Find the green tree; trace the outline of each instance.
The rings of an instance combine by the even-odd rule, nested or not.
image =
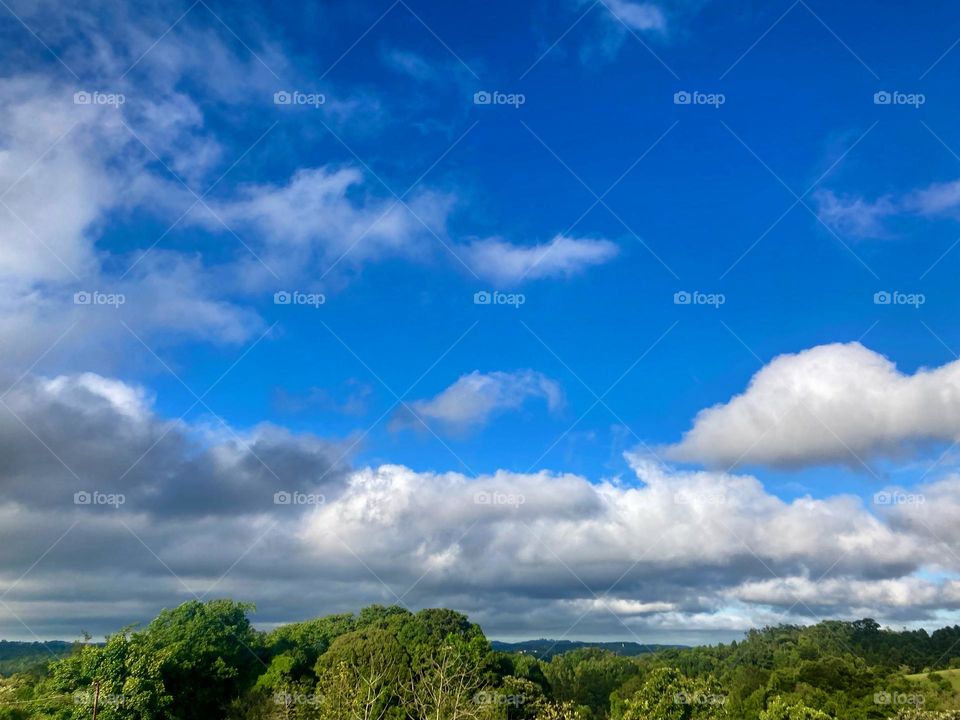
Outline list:
[[[104,646],[85,645],[72,655],[51,665],[51,685],[59,691],[74,693],[76,700],[72,716],[79,719],[89,717],[94,695],[98,698],[98,718],[105,720],[204,720],[211,717],[223,717],[235,699],[253,684],[264,663],[258,652],[261,636],[252,629],[245,613],[253,606],[225,600],[205,602],[193,601],[163,612],[141,632],[124,631],[110,637]]]
[[[603,718],[609,715],[611,693],[639,672],[638,667],[632,660],[598,648],[583,648],[553,657],[550,663],[544,665],[543,670],[552,690],[554,698],[561,702],[572,702],[577,706],[587,707],[595,718]]]
[[[652,672],[640,690],[624,703],[623,713],[620,720],[726,720],[729,716],[725,708],[726,698],[716,680],[709,676],[705,678],[690,678],[673,668],[658,668]]]
[[[489,646],[482,637],[465,638],[450,634],[430,656],[425,658],[411,679],[409,698],[413,716],[421,720],[476,720],[495,717],[513,702],[502,691],[491,691],[483,674],[483,661],[489,651]]]
[[[766,710],[760,713],[759,720],[831,720],[832,717],[821,711],[811,708],[799,703],[789,704],[780,697],[776,697],[769,704]]]
[[[571,702],[553,702],[544,704],[538,711],[536,716],[536,720],[587,720],[588,711],[582,708],[578,708]]]
[[[324,713],[336,713],[328,716],[344,719],[371,720],[387,717],[400,717],[399,709],[405,698],[411,675],[410,655],[397,639],[395,632],[373,623],[368,627],[348,633],[337,638],[317,662],[316,673],[319,680],[316,692]]]

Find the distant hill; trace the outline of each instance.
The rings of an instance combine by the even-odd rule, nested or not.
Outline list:
[[[508,642],[492,641],[493,650],[528,654],[547,661],[554,656],[582,648],[599,648],[624,656],[635,656],[666,649],[675,649],[688,647],[681,645],[663,645],[657,644],[645,645],[635,642],[596,642],[561,640],[539,639],[512,643]],[[6,676],[40,667],[53,660],[69,654],[73,647],[72,643],[63,641],[33,642],[25,642],[0,640],[0,676]]]
[[[69,653],[73,647],[72,643],[63,641],[35,642],[21,642],[0,640],[0,676],[10,675],[14,673],[26,671],[44,665],[51,660],[59,658]]]
[[[642,644],[635,642],[597,642],[540,639],[512,643],[496,641],[491,642],[493,649],[498,651],[522,653],[531,655],[544,660],[548,660],[554,656],[582,648],[598,648],[610,651],[623,656],[635,656],[665,649],[675,649],[688,647],[681,645]]]

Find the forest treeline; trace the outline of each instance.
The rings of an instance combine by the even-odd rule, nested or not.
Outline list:
[[[39,642],[11,642],[0,640],[0,677],[30,670],[40,664],[44,664],[52,657],[57,657],[68,654],[71,649],[71,643],[61,641]]]
[[[355,614],[332,615],[260,632],[251,625],[252,606],[228,600],[189,603],[164,611],[145,628],[121,630],[101,643],[77,643],[69,655],[0,680],[0,720],[91,718],[95,707],[98,720],[812,720],[934,720],[959,720],[960,627],[956,626],[934,631],[892,631],[871,620],[821,623],[805,627],[783,625],[750,631],[741,641],[714,646],[671,648],[629,658],[601,648],[581,648],[542,660],[529,654],[496,652],[479,627],[452,609],[428,609],[414,613],[399,607],[370,606]]]

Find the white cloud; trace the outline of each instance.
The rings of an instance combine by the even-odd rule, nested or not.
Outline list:
[[[544,615],[577,617],[588,610],[593,621],[613,619],[610,614],[644,623],[636,627],[684,626],[697,615],[705,626],[723,627],[732,602],[742,606],[741,628],[763,616],[767,605],[780,605],[792,589],[800,601],[809,601],[810,577],[820,578],[826,591],[817,605],[838,614],[868,608],[876,617],[912,605],[930,609],[931,584],[913,581],[912,573],[937,553],[924,538],[889,528],[853,497],[783,501],[771,495],[753,477],[709,472],[679,472],[639,457],[630,458],[639,481],[635,487],[612,482],[594,484],[574,475],[498,473],[471,479],[457,473],[420,473],[395,465],[354,472],[343,495],[307,519],[303,539],[316,559],[337,555],[345,543],[379,575],[392,576],[399,585],[432,567],[419,591],[489,597],[492,588],[509,588],[510,604],[521,606],[534,597]],[[936,592],[950,606],[960,605],[960,598],[945,584]],[[506,606],[490,600],[487,612],[497,617]],[[892,581],[870,593],[865,592],[877,578]]]
[[[659,40],[667,40],[669,32],[675,24],[662,3],[626,0],[607,0],[590,12],[596,13],[592,19],[595,26],[594,32],[583,44],[580,49],[581,60],[588,65],[594,65],[600,61],[608,61],[614,58],[631,35],[643,35]],[[697,11],[700,1],[686,2],[683,8],[675,7],[674,11],[682,10],[683,14],[689,15]],[[584,12],[588,3],[584,0],[575,0],[574,4],[580,12]]]
[[[521,408],[528,400],[538,398],[544,400],[549,410],[556,411],[563,403],[563,393],[559,384],[541,373],[529,369],[512,372],[495,371],[488,373],[474,371],[459,378],[454,383],[432,398],[411,402],[410,406],[416,418],[402,412],[395,418],[394,427],[410,426],[414,428],[422,427],[417,417],[424,419],[429,426],[431,421],[437,421],[448,430],[463,431],[484,426],[497,414]]]
[[[103,279],[105,288],[115,288],[125,295],[126,303],[111,319],[114,325],[121,318],[137,332],[148,334],[160,344],[187,339],[232,343],[246,342],[262,333],[265,324],[256,313],[234,301],[229,290],[218,285],[223,269],[205,267],[198,257],[154,249],[140,261],[128,277],[114,284],[108,277]],[[101,330],[108,333],[110,319]]]
[[[258,138],[218,134],[216,120],[265,105],[280,114],[297,108],[274,108],[268,103],[279,82],[271,70],[308,90],[321,91],[254,27],[243,46],[196,20],[207,11],[198,7],[173,28],[160,8],[137,9],[109,0],[97,0],[79,7],[15,1],[12,8],[32,26],[42,27],[47,41],[84,82],[74,82],[62,67],[33,52],[4,64],[0,88],[0,339],[0,363],[27,365],[59,343],[47,360],[66,362],[66,368],[89,368],[91,361],[106,372],[129,356],[130,343],[138,344],[118,320],[125,322],[152,347],[183,340],[240,343],[258,335],[264,324],[251,305],[268,299],[279,288],[317,280],[336,264],[321,290],[332,291],[368,263],[394,258],[418,261],[445,254],[439,237],[454,246],[445,229],[454,195],[423,189],[399,204],[354,165],[328,165],[296,170],[287,178],[232,188],[231,184],[272,140],[269,134],[253,149],[245,144]],[[72,304],[75,291],[123,292],[128,302],[116,313],[99,313]],[[364,98],[336,91],[317,112],[334,125],[364,107]],[[199,242],[192,253],[183,249],[181,229],[197,235],[191,221],[226,242]],[[124,95],[120,105],[74,104],[77,91]],[[228,170],[233,172],[206,199],[183,218],[197,197],[170,174],[175,173],[198,194],[208,190]],[[400,55],[398,61],[415,71],[416,57]]]
[[[818,580],[800,576],[788,578],[774,578],[744,583],[729,591],[729,596],[745,602],[788,607],[800,602],[812,609],[843,603],[864,611],[877,607],[904,608],[955,606],[960,605],[960,581],[955,580],[936,583],[913,576],[905,578],[852,580],[848,578],[833,578]]]
[[[281,282],[293,285],[333,264],[344,252],[343,271],[356,270],[362,263],[393,257],[419,258],[436,252],[439,245],[420,221],[442,234],[451,199],[425,190],[406,199],[411,211],[386,194],[371,195],[367,179],[351,166],[306,169],[293,173],[289,181],[247,186],[236,194],[227,179],[204,201],[239,231],[219,248],[202,243],[203,253],[182,251],[176,234],[192,219],[225,236],[233,235],[201,205],[178,221],[197,198],[171,172],[201,194],[229,168],[238,176],[244,168],[227,166],[233,160],[253,161],[271,137],[252,149],[236,136],[218,134],[212,118],[268,104],[282,77],[292,86],[330,93],[330,101],[317,110],[333,126],[363,106],[363,98],[314,86],[257,28],[243,28],[247,43],[239,47],[225,30],[199,22],[207,11],[199,6],[172,29],[162,7],[132,11],[122,3],[98,0],[81,8],[54,3],[13,3],[16,12],[32,26],[40,27],[62,60],[83,79],[82,84],[41,54],[36,62],[7,63],[0,85],[0,317],[0,362],[31,362],[60,339],[70,367],[122,358],[133,339],[118,320],[125,322],[152,346],[178,339],[242,343],[261,331],[262,321],[248,305],[254,292],[268,298]],[[98,315],[73,305],[74,291],[124,292],[128,300],[119,313]],[[74,104],[75,91],[123,95],[120,105]],[[108,231],[125,222],[121,240]]]
[[[123,174],[107,171],[107,157],[122,150],[125,143],[109,117],[110,110],[91,106],[77,107],[72,104],[72,95],[39,76],[0,80],[0,184],[4,205],[0,207],[0,282],[25,286],[38,281],[63,281],[90,272],[97,264],[88,232],[105,211],[114,206],[122,190]],[[56,212],[50,212],[50,203],[56,203]]]
[[[619,616],[625,617],[655,613],[664,613],[678,609],[674,603],[662,602],[642,602],[634,600],[620,598],[609,600],[596,598],[591,600],[587,599],[574,601],[572,605],[582,613],[593,612],[612,612]]]
[[[218,342],[242,342],[261,329],[259,317],[239,304],[233,277],[199,255],[157,247],[141,253],[168,236],[164,231],[195,199],[167,172],[168,167],[199,189],[206,187],[215,168],[223,169],[223,146],[206,125],[205,108],[219,101],[247,102],[259,93],[267,98],[263,66],[246,51],[239,52],[214,31],[197,31],[188,18],[172,30],[166,13],[140,10],[132,15],[122,3],[94,2],[80,8],[54,3],[16,4],[17,11],[30,25],[42,27],[47,40],[83,81],[73,81],[61,66],[42,60],[5,66],[7,78],[0,80],[0,187],[4,204],[0,213],[0,364],[31,362],[60,342],[47,360],[63,362],[68,367],[111,366],[136,341],[119,321],[126,323],[155,347],[176,337]],[[116,312],[74,305],[73,295],[80,290],[124,294],[127,302]],[[122,104],[75,104],[74,92],[123,95]],[[181,91],[186,77],[206,90],[205,107]],[[146,213],[160,222],[144,236],[137,221]],[[127,78],[123,75],[162,32],[165,40],[145,55]],[[128,222],[120,240],[108,233],[116,221]]]
[[[422,56],[414,52],[397,49],[393,49],[384,53],[383,60],[386,65],[397,72],[417,82],[433,85],[438,88],[445,88],[458,92],[465,93],[475,85],[476,79],[464,65],[455,59],[437,60]]]
[[[4,192],[0,226],[0,363],[31,362],[61,339],[57,349],[73,367],[87,361],[120,357],[133,339],[119,319],[154,343],[173,336],[232,342],[244,341],[261,326],[257,316],[226,299],[211,278],[214,272],[195,256],[155,248],[124,277],[124,271],[135,262],[129,254],[98,245],[107,222],[147,201],[179,215],[187,206],[186,198],[165,191],[168,186],[147,169],[153,158],[121,123],[138,123],[121,107],[74,104],[72,87],[37,76],[27,75],[0,81],[0,192]],[[147,141],[162,155],[181,145],[189,153],[209,144],[197,131],[195,112],[182,100],[167,102],[159,97],[149,101],[150,114],[167,116],[167,125],[143,128]],[[74,305],[74,292],[124,293],[128,302],[117,312]],[[196,169],[172,160],[176,166],[192,173]],[[156,238],[133,238],[149,245]]]
[[[860,197],[839,197],[830,190],[820,190],[813,195],[818,205],[817,212],[819,218],[827,225],[840,234],[860,238],[882,238],[888,235],[883,222],[899,211],[892,198],[884,197],[872,202]]]
[[[697,414],[692,427],[679,443],[666,448],[668,458],[726,466],[755,463],[786,466],[840,463],[857,465],[875,456],[897,456],[916,443],[960,440],[960,360],[909,375],[899,371],[891,361],[857,343],[821,345],[798,353],[778,356],[753,376],[745,392]]]
[[[39,634],[71,637],[83,627],[98,632],[149,618],[159,608],[190,596],[168,568],[199,594],[210,590],[259,603],[259,622],[288,621],[315,612],[318,601],[331,611],[354,610],[365,603],[402,601],[413,607],[451,606],[468,612],[492,634],[564,633],[576,622],[579,636],[624,637],[624,624],[646,640],[686,632],[730,634],[770,620],[803,621],[805,613],[780,615],[798,600],[823,614],[921,621],[960,604],[955,581],[960,562],[921,525],[913,509],[892,507],[878,517],[854,497],[799,498],[788,503],[768,493],[755,477],[730,473],[678,471],[640,456],[628,456],[635,478],[597,482],[573,474],[497,472],[483,476],[422,472],[393,464],[349,470],[337,464],[338,448],[318,438],[267,425],[245,431],[166,420],[158,415],[147,391],[116,379],[91,375],[23,379],[0,408],[0,581],[11,584],[75,521],[81,521],[4,599]],[[960,502],[960,485],[948,479],[921,490],[943,510],[935,528],[955,543],[955,508]],[[74,505],[72,494],[82,489],[125,493],[127,502],[119,509]],[[323,504],[307,506],[273,504],[276,490],[324,494]],[[0,610],[0,635],[21,632],[15,619]],[[131,531],[165,562],[157,563]],[[925,568],[937,568],[942,580],[925,575]]]
[[[960,525],[956,522],[960,514],[960,475],[954,472],[933,482],[927,483],[911,489],[899,488],[885,489],[888,493],[895,492],[902,501],[891,502],[877,508],[893,527],[907,530],[915,534],[927,537],[932,546],[939,548],[948,558],[953,557],[960,542]],[[888,497],[893,497],[892,493]]]
[[[248,261],[249,271],[256,277],[273,276],[267,269],[287,278],[304,276],[309,268],[356,267],[366,262],[391,257],[421,258],[437,250],[439,245],[432,233],[443,236],[453,197],[424,191],[407,198],[404,205],[389,197],[370,196],[365,177],[356,167],[329,167],[300,169],[286,184],[249,185],[242,189],[239,198],[209,204],[214,214],[198,208],[193,218],[213,231],[224,231],[223,225],[255,228],[260,239],[259,254],[266,268],[257,260]]]
[[[960,179],[948,182],[934,183],[926,188],[916,191],[908,196],[904,203],[907,208],[922,215],[956,215],[960,207]]]
[[[646,2],[631,2],[627,0],[607,0],[606,6],[613,15],[633,30],[642,31],[648,31],[652,30],[662,32],[666,30],[667,22],[663,10],[655,4]]]
[[[61,376],[40,382],[39,387],[45,396],[53,397],[72,405],[80,407],[94,399],[91,405],[104,403],[110,411],[134,423],[141,423],[150,410],[153,401],[144,388],[128,384],[113,378],[109,378],[88,372],[73,376]]]
[[[478,275],[496,282],[515,284],[527,279],[569,277],[580,273],[590,267],[606,263],[619,254],[616,243],[602,239],[579,239],[557,235],[550,242],[531,246],[514,245],[499,239],[489,239],[473,242],[463,250],[464,260]]]
[[[871,200],[856,195],[840,196],[829,190],[821,190],[813,195],[818,204],[817,213],[819,218],[838,233],[857,238],[886,238],[891,236],[886,222],[894,217],[917,216],[929,218],[946,217],[957,219],[960,215],[960,180],[933,183],[928,186],[899,196],[887,195]]]
[[[338,536],[372,556],[388,553],[376,562],[385,566],[427,548],[431,553],[444,552],[458,539],[447,534],[450,527],[482,522],[485,530],[470,538],[462,553],[463,566],[453,571],[461,578],[502,576],[512,587],[516,583],[532,591],[546,575],[571,588],[577,581],[564,570],[562,560],[580,573],[613,580],[629,566],[629,557],[645,556],[639,572],[625,579],[625,591],[636,592],[644,577],[668,566],[694,584],[696,572],[729,564],[732,572],[755,573],[753,553],[782,569],[833,563],[844,549],[874,550],[859,559],[878,568],[907,559],[911,548],[864,511],[856,499],[840,497],[823,501],[803,499],[787,504],[770,495],[751,477],[709,473],[679,473],[634,457],[634,468],[642,486],[626,487],[611,483],[595,485],[577,476],[526,475],[504,472],[472,479],[453,473],[437,475],[391,465],[357,472],[340,501],[323,509],[311,521],[316,537],[323,538],[325,528],[335,528]],[[475,501],[479,492],[490,498],[504,496],[503,505]],[[334,541],[331,537],[315,550],[324,553]],[[415,518],[420,518],[417,533],[407,533]],[[783,532],[784,525],[806,532]],[[845,570],[854,568],[848,561],[839,564]],[[509,496],[524,500],[511,505]],[[370,522],[380,529],[371,533]],[[822,532],[808,532],[816,525]]]

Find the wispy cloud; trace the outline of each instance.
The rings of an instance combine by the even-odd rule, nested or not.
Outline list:
[[[557,235],[550,242],[529,246],[517,245],[498,239],[476,240],[463,250],[464,261],[479,275],[499,283],[514,284],[524,281],[545,278],[569,277],[580,273],[593,266],[601,265],[613,259],[619,252],[618,246],[609,240],[584,238],[580,239]]]
[[[460,432],[480,428],[487,424],[496,416],[508,411],[520,409],[529,399],[543,399],[549,411],[556,411],[563,403],[563,393],[559,383],[534,370],[521,370],[513,372],[498,371],[487,373],[476,371],[462,376],[454,383],[432,398],[414,401],[410,406],[413,414],[402,412],[395,417],[393,424],[395,428],[408,426],[414,428],[421,427],[418,417],[429,423],[435,421],[446,430]]]
[[[885,239],[893,236],[887,221],[897,217],[914,216],[929,218],[947,217],[960,220],[960,180],[933,183],[926,187],[898,195],[886,195],[873,200],[857,195],[838,195],[830,190],[818,190],[814,195],[817,205],[817,214],[821,220],[840,234],[854,238]]]
[[[616,56],[632,34],[663,40],[667,38],[670,25],[667,13],[662,3],[626,0],[605,0],[593,6],[592,32],[580,49],[580,57],[586,63],[595,63],[598,59],[611,60]],[[585,0],[578,3],[581,12],[589,5]]]
[[[857,238],[880,238],[889,237],[889,232],[885,225],[885,221],[899,212],[897,205],[890,197],[884,197],[872,202],[860,197],[841,197],[828,190],[820,190],[813,194],[818,207],[817,212],[820,219],[829,226],[842,235]]]
[[[614,16],[614,21],[620,21],[630,28],[639,31],[665,31],[667,27],[667,19],[661,7],[653,3],[647,2],[632,2],[628,0],[606,0],[604,4]]]

